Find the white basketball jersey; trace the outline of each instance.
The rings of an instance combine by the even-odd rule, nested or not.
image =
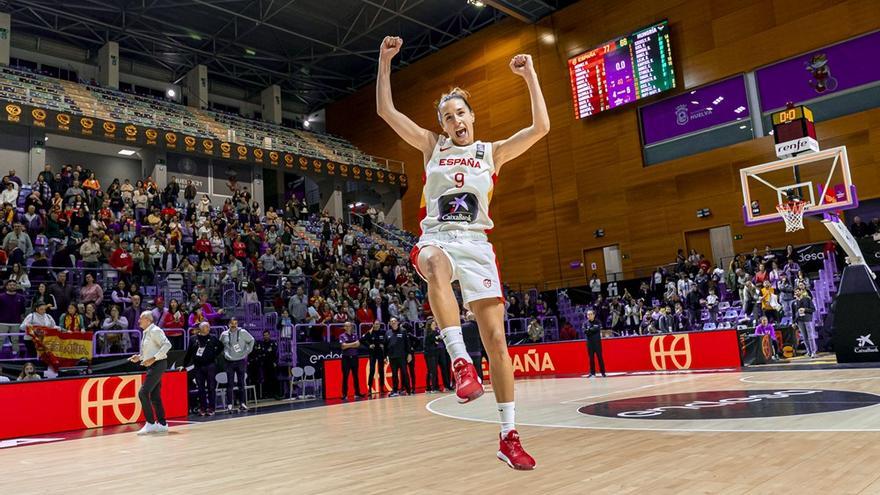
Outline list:
[[[489,207],[496,178],[493,156],[492,144],[478,141],[468,146],[457,146],[443,134],[439,139],[425,168],[424,184],[421,202],[421,216],[420,229],[422,234],[456,230],[487,232],[492,229],[493,223],[489,215]]]

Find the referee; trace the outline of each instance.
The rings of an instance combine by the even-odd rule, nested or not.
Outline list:
[[[153,323],[153,316],[151,311],[145,311],[140,314],[139,325],[143,331],[139,354],[134,355],[128,360],[133,363],[138,363],[147,368],[146,377],[138,393],[146,421],[145,426],[136,433],[139,435],[145,435],[155,433],[167,433],[168,429],[161,397],[161,384],[162,376],[167,368],[167,353],[172,346],[162,329]]]

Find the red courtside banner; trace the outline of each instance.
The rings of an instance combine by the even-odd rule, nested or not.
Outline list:
[[[607,372],[668,371],[731,368],[739,368],[741,364],[741,354],[738,333],[734,330],[683,333],[603,339],[603,354]],[[581,374],[589,371],[587,347],[584,340],[553,343],[511,346],[509,349],[516,377]],[[341,398],[341,360],[328,358],[324,362],[325,392],[328,399]],[[425,388],[426,370],[422,354],[416,354],[416,384],[419,391]],[[359,365],[361,392],[365,392],[369,361],[366,357],[361,357]],[[390,390],[390,368],[386,365],[386,387]],[[488,363],[484,360],[483,365],[484,375],[488,379]]]
[[[119,375],[4,383],[0,387],[0,439],[19,438],[42,434],[132,423],[142,421],[143,416],[137,393],[144,378],[143,374]],[[183,417],[187,415],[187,372],[166,372],[163,376],[161,394],[167,418]]]

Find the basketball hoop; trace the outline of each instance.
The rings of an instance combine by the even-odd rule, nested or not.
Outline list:
[[[803,218],[806,205],[806,201],[797,200],[793,200],[788,202],[782,203],[777,205],[777,210],[784,221],[786,226],[786,232],[793,232],[804,229]]]

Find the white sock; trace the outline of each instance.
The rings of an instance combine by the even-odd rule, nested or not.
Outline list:
[[[501,433],[502,437],[506,436],[508,432],[515,429],[515,402],[509,402],[505,403],[497,403],[498,410],[501,422]]]
[[[467,351],[464,341],[463,342],[462,330],[460,326],[453,326],[441,330],[440,334],[443,339],[447,350],[453,361],[459,358],[465,359],[468,362],[472,363],[472,360]]]

